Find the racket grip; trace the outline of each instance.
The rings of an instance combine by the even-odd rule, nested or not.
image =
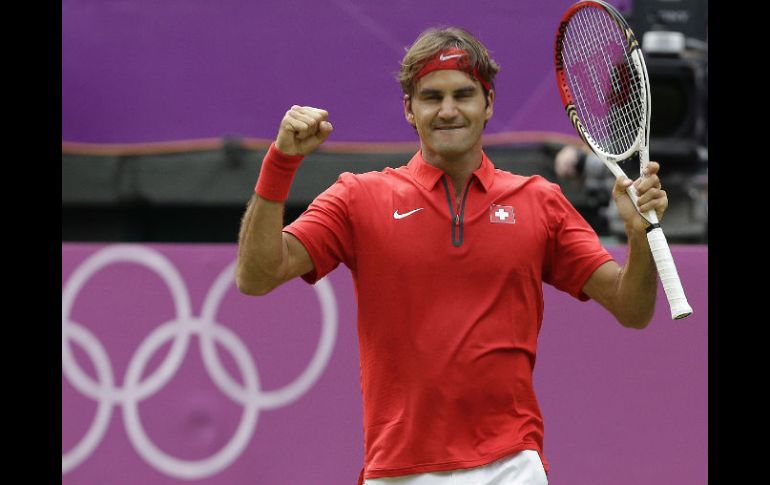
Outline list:
[[[672,320],[681,319],[690,315],[693,311],[689,304],[685,295],[671,252],[664,234],[661,228],[657,227],[647,234],[649,245],[671,310]]]

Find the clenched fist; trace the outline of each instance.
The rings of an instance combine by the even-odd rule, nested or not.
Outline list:
[[[328,112],[322,109],[293,105],[282,119],[275,144],[278,149],[287,155],[306,155],[312,152],[326,140],[333,129],[332,125],[328,120]]]

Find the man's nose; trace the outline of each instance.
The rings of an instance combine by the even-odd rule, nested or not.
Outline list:
[[[457,114],[457,104],[452,96],[446,96],[442,101],[438,115],[441,119],[449,119],[454,118]]]

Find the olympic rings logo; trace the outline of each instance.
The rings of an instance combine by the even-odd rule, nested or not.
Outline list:
[[[94,421],[80,442],[62,456],[62,475],[72,471],[91,455],[101,441],[108,427],[114,406],[121,406],[127,434],[134,448],[145,461],[159,471],[181,479],[201,479],[217,473],[231,465],[246,447],[255,429],[259,411],[282,407],[298,399],[313,386],[326,367],[335,343],[338,324],[337,304],[331,284],[324,278],[313,286],[320,304],[322,319],[319,343],[308,366],[295,380],[282,388],[270,391],[261,391],[257,370],[251,355],[239,336],[215,320],[217,309],[235,278],[235,260],[219,274],[205,298],[200,317],[194,316],[186,285],[175,266],[162,254],[149,248],[136,245],[113,245],[96,252],[77,267],[65,284],[62,293],[62,369],[69,382],[82,394],[98,403]],[[183,460],[165,453],[150,440],[139,417],[138,403],[158,392],[173,376],[183,361],[191,336],[199,337],[201,355],[205,367],[218,389],[244,408],[238,427],[230,442],[212,456],[201,460]],[[126,371],[122,388],[116,387],[109,354],[94,334],[70,318],[76,296],[92,275],[107,266],[121,262],[134,263],[148,268],[160,276],[171,292],[176,310],[176,318],[160,325],[143,340],[132,357]],[[243,378],[243,385],[232,379],[218,358],[215,342],[231,353]],[[74,359],[70,341],[76,342],[87,354],[93,363],[97,374],[96,381],[83,371]],[[170,340],[172,344],[165,359],[154,373],[141,380],[146,365],[155,352]]]

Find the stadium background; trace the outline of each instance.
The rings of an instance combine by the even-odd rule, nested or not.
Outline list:
[[[78,264],[107,244],[134,243],[140,248],[153,242],[181,268],[197,261],[211,272],[233,256],[239,223],[258,173],[261,159],[286,108],[296,103],[327,108],[336,130],[323,149],[305,158],[287,202],[286,223],[294,218],[343,171],[362,172],[405,163],[417,147],[416,136],[403,119],[398,82],[394,79],[403,50],[423,29],[436,25],[460,25],[479,35],[500,65],[495,112],[485,134],[485,149],[499,168],[526,175],[538,173],[561,185],[564,192],[609,245],[622,244],[622,234],[605,210],[607,198],[583,179],[558,180],[553,170],[553,157],[562,145],[578,142],[558,99],[552,65],[553,33],[568,1],[516,2],[489,0],[473,2],[356,2],[343,0],[266,2],[146,1],[62,1],[62,195],[63,287]],[[609,327],[604,316],[576,307],[591,323],[586,331],[610,345],[621,345],[642,367],[660,339],[680,339],[685,350],[676,357],[677,372],[666,375],[636,369],[651,381],[677,376],[688,381],[690,411],[683,402],[668,402],[672,387],[651,385],[657,407],[664,402],[683,412],[665,430],[686,430],[688,439],[663,442],[656,458],[679,455],[654,467],[682,471],[678,481],[654,483],[703,483],[706,471],[706,335],[708,123],[707,1],[675,1],[611,1],[624,12],[638,35],[658,30],[683,32],[688,40],[686,50],[677,54],[645,53],[653,84],[653,136],[650,157],[664,162],[663,177],[672,204],[662,226],[692,273],[681,276],[698,290],[696,316],[673,328],[663,307],[643,343]],[[546,419],[546,452],[553,463],[552,483],[648,483],[652,473],[641,449],[629,457],[615,448],[633,445],[635,429],[663,424],[650,415],[629,417],[628,431],[607,442],[564,443],[593,428],[589,423],[563,423],[572,434],[561,435],[554,428],[566,409],[548,407],[549,396],[563,388],[565,369],[553,362],[569,341],[558,334],[560,320],[569,321],[570,303],[553,294],[555,311],[550,322],[547,309],[536,375],[548,393],[539,395]],[[137,455],[129,446],[115,445],[112,455],[99,448],[86,460],[63,475],[63,484],[100,477],[101,483],[127,483],[124,455]],[[89,412],[73,420],[73,409],[86,410],[63,374],[63,455],[69,451],[88,428]],[[238,476],[236,465],[199,483],[282,483],[279,470],[259,464]],[[350,461],[326,471],[340,476],[305,483],[343,483],[360,468],[358,421],[348,413]],[[344,267],[335,272],[339,298],[353,298],[344,276]],[[616,355],[581,356],[596,366],[611,365]],[[87,353],[76,347],[76,358],[95,377]],[[150,483],[171,483],[169,476],[152,469]],[[564,393],[558,400],[592,393],[590,386]],[[114,315],[98,335],[109,335],[121,319]],[[346,396],[359,400],[354,372]],[[78,300],[79,310],[88,316],[91,297]],[[106,293],[116,299],[127,287],[116,286]],[[111,423],[106,435],[116,442],[117,423]],[[608,382],[579,373],[599,388]],[[239,460],[257,460],[249,448]],[[652,368],[666,374],[666,365],[660,362]],[[600,414],[594,401],[589,420]],[[218,449],[213,437],[203,448]],[[268,468],[279,475],[259,475]],[[319,419],[334,419],[316,410]],[[252,442],[260,443],[258,426]],[[346,360],[356,371],[356,358]],[[247,339],[254,328],[243,327]],[[618,386],[620,398],[630,395]],[[294,284],[291,291],[308,291]],[[134,466],[152,468],[139,460]]]

